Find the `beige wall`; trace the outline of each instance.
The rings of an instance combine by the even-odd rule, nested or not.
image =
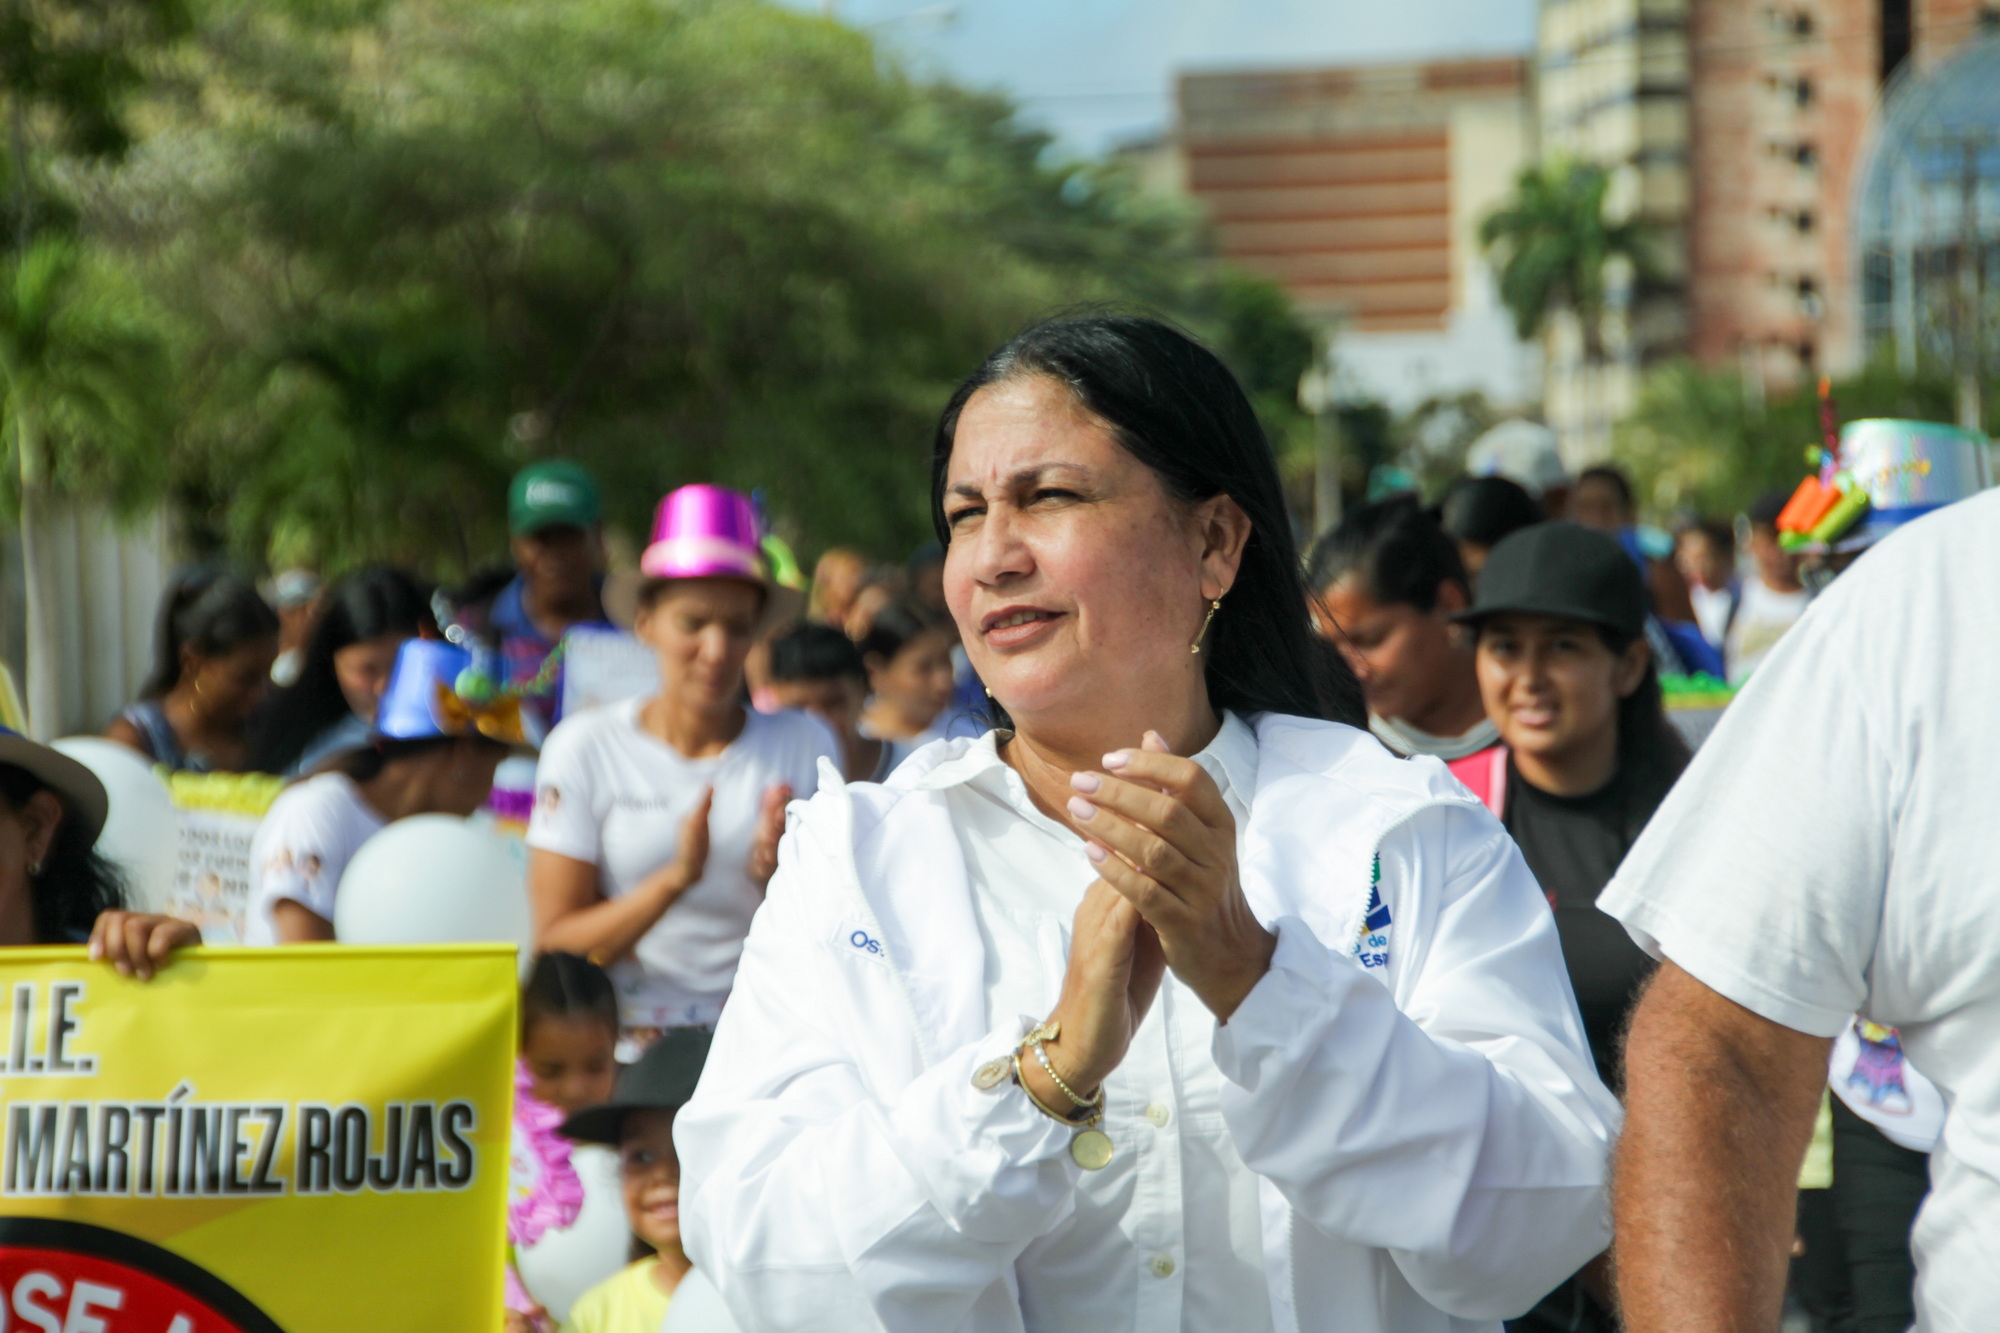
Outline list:
[[[1449,196],[1453,308],[1464,309],[1482,307],[1492,301],[1489,268],[1483,256],[1478,234],[1482,220],[1510,195],[1519,172],[1533,160],[1534,130],[1531,110],[1523,103],[1476,102],[1460,105],[1452,110],[1449,134]]]

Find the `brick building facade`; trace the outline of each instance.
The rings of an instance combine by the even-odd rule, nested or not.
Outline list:
[[[1784,0],[1755,4],[1734,0],[1692,0],[1688,20],[1690,71],[1688,99],[1690,205],[1687,224],[1689,349],[1704,365],[1736,365],[1758,382],[1774,386],[1856,366],[1861,357],[1852,225],[1856,177],[1881,91],[1908,59],[1925,68],[1980,28],[1983,7],[1974,0]]]

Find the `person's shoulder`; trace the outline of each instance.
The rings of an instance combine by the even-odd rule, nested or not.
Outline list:
[[[801,822],[816,829],[828,829],[838,822],[857,846],[876,828],[888,821],[898,807],[911,800],[920,804],[941,801],[940,790],[955,784],[955,769],[961,765],[988,762],[993,743],[989,735],[929,741],[899,761],[882,782],[822,779],[814,796],[794,807]]]
[[[558,762],[616,742],[637,730],[637,713],[644,700],[632,699],[602,705],[566,715],[549,733],[543,743],[540,758],[545,762],[552,758]]]
[[[817,718],[800,710],[786,709],[766,713],[751,709],[743,737],[754,748],[775,752],[838,755],[838,741],[829,727]]]
[[[627,1296],[634,1280],[635,1271],[642,1272],[648,1261],[643,1260],[628,1265],[588,1289],[571,1304],[568,1317],[562,1325],[564,1333],[624,1333],[619,1317],[627,1301]]]
[[[331,829],[353,822],[368,822],[371,817],[353,780],[342,772],[324,772],[293,783],[280,792],[266,812],[261,829],[270,831]]]
[[[1406,758],[1395,755],[1372,732],[1338,722],[1266,712],[1253,721],[1259,749],[1260,790],[1285,776],[1308,775],[1381,799],[1416,805],[1435,802],[1465,803],[1475,800],[1452,776],[1443,762],[1427,755]]]

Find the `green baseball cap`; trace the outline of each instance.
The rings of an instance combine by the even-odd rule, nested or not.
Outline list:
[[[578,463],[557,459],[533,463],[516,474],[509,489],[509,527],[513,536],[527,536],[551,526],[567,525],[590,529],[602,518],[599,490],[591,474]]]

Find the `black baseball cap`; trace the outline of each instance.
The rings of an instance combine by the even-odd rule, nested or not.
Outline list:
[[[1631,639],[1643,633],[1648,610],[1646,592],[1638,564],[1612,536],[1565,521],[1542,523],[1510,534],[1493,547],[1481,572],[1474,606],[1452,618],[1457,621],[1476,623],[1498,614],[1536,615],[1598,624]]]
[[[618,1075],[611,1101],[576,1112],[565,1120],[558,1132],[571,1139],[617,1147],[620,1141],[623,1122],[629,1113],[646,1110],[674,1110],[691,1101],[711,1044],[711,1033],[704,1028],[670,1029]]]

